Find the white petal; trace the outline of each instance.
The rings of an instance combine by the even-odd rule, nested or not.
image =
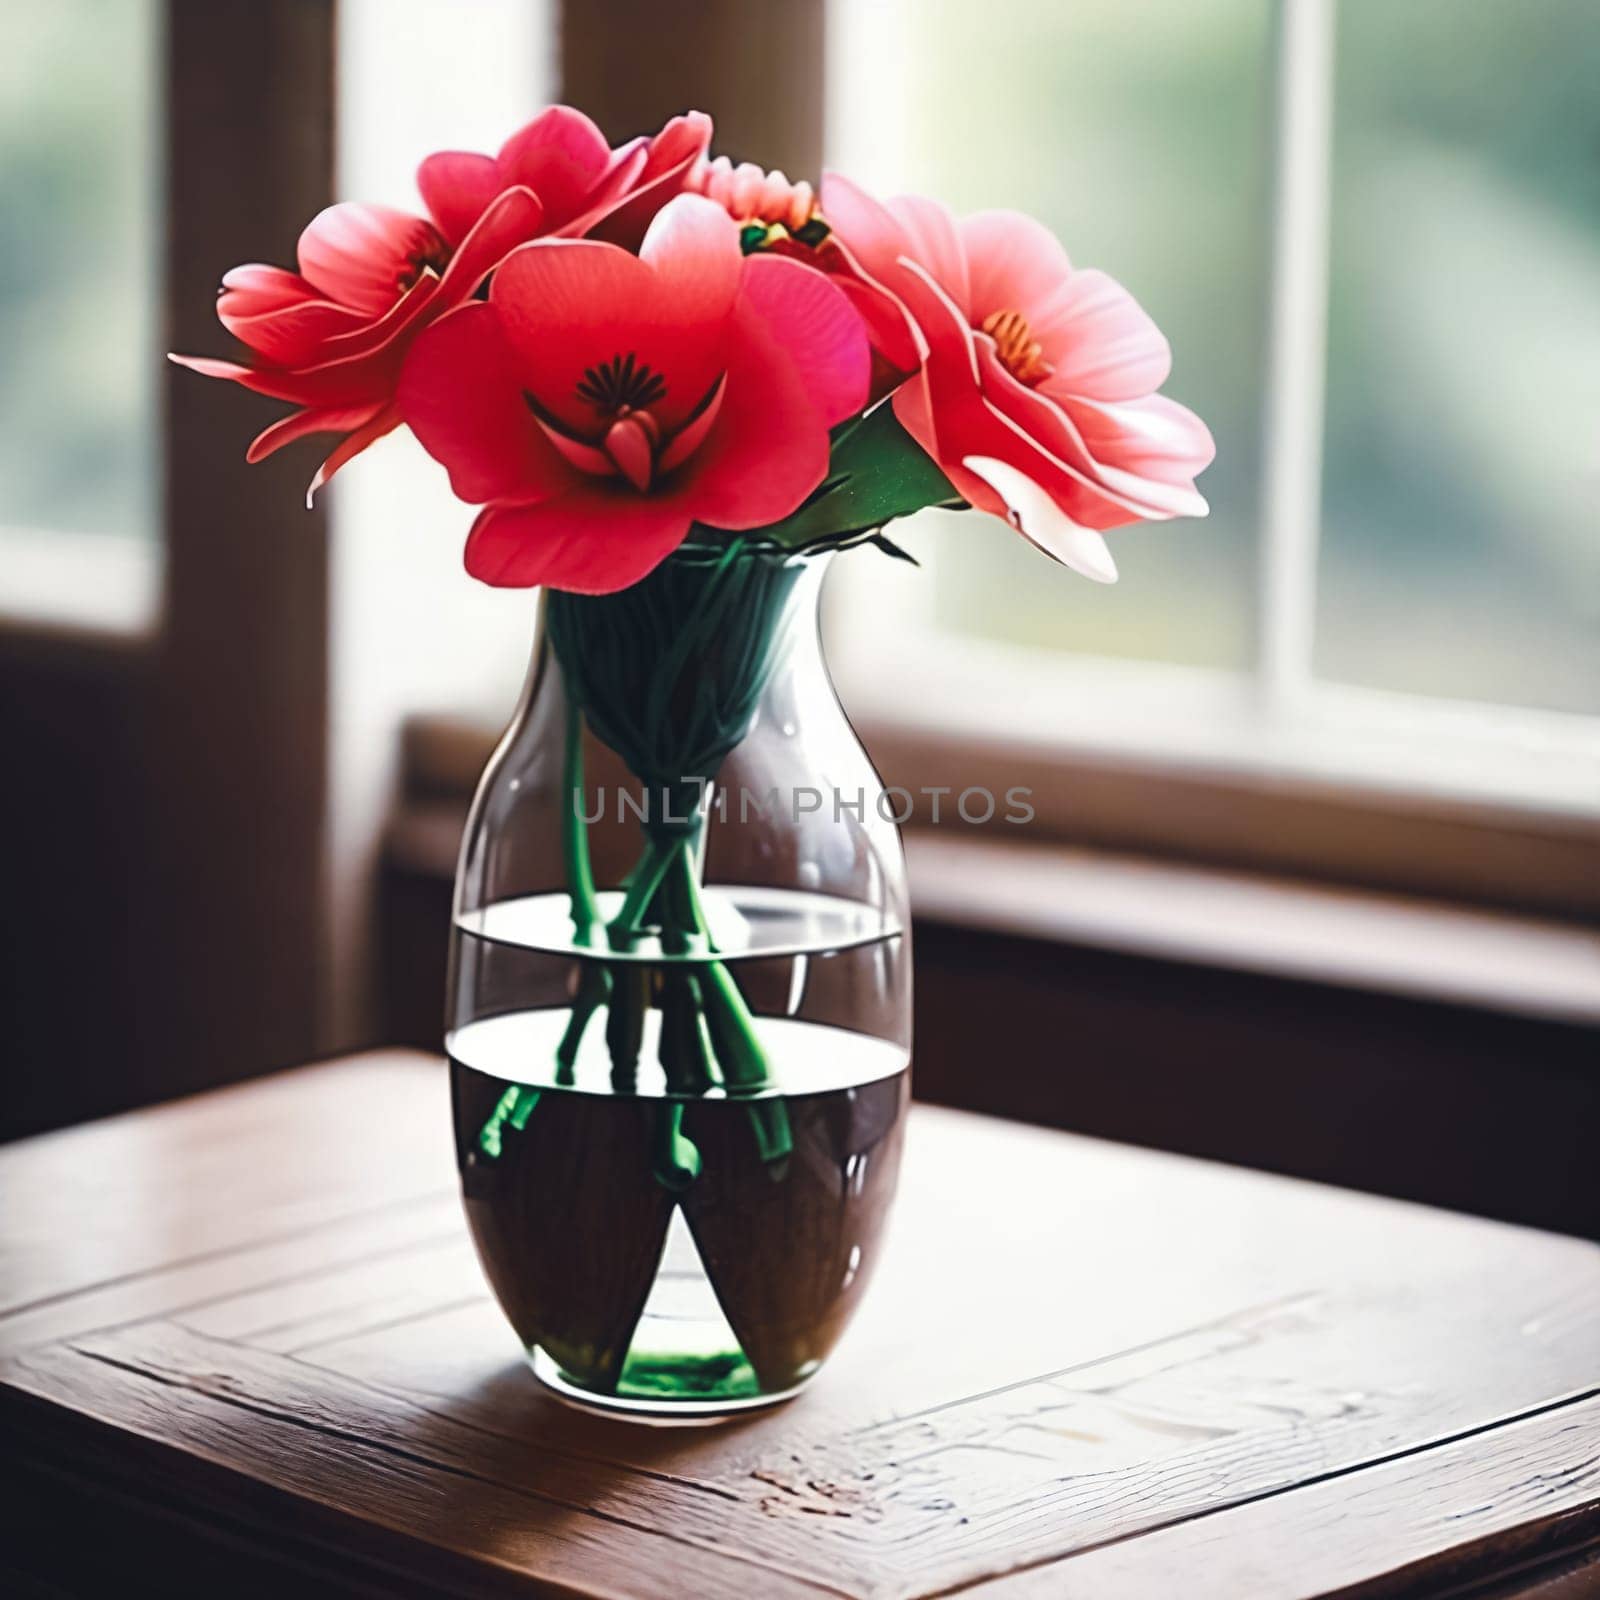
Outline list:
[[[1102,535],[1069,519],[1037,483],[1012,465],[993,457],[969,456],[962,460],[963,467],[988,483],[1006,502],[1010,522],[1025,538],[1052,557],[1093,581],[1110,584],[1117,580],[1117,569]]]

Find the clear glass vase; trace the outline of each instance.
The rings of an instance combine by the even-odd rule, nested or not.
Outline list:
[[[468,1221],[490,1283],[542,1380],[570,1399],[659,1419],[700,1418],[784,1399],[816,1373],[854,1312],[872,1271],[896,1182],[909,1082],[911,974],[904,865],[892,809],[834,694],[822,658],[816,615],[824,564],[740,540],[684,547],[640,584],[613,596],[546,595],[536,655],[521,703],[480,784],[463,841],[452,934],[447,1033],[457,1147]]]

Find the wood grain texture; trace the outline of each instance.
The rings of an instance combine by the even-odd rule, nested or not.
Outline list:
[[[1580,1582],[1600,1525],[1600,1249],[1583,1242],[921,1106],[911,1117],[902,1196],[882,1275],[824,1377],[790,1406],[715,1429],[649,1430],[571,1412],[535,1385],[476,1268],[453,1194],[442,1071],[427,1057],[384,1055],[310,1069],[0,1151],[0,1431],[29,1521],[3,1544],[15,1566],[61,1547],[54,1528],[91,1503],[161,1560],[313,1574],[336,1593],[926,1596],[975,1587],[1026,1597],[1406,1595],[1455,1593],[1472,1584]]]
[[[1486,1554],[1499,1563],[1532,1567],[1550,1553],[1600,1541],[1600,1403],[1590,1399],[1345,1477],[1336,1477],[1228,1514],[1185,1522],[1146,1539],[1111,1544],[1066,1563],[1051,1563],[991,1587],[996,1600],[1126,1600],[1155,1593],[1182,1594],[1189,1600],[1290,1600],[1301,1592],[1290,1576],[1296,1568],[1314,1566],[1331,1593],[1366,1600],[1453,1589],[1481,1575]],[[1600,1575],[1586,1557],[1575,1573],[1594,1586],[1574,1594],[1600,1593]]]
[[[55,1304],[74,1292],[128,1291],[141,1276],[195,1268],[203,1282],[229,1252],[314,1234],[331,1223],[371,1211],[392,1241],[409,1237],[385,1219],[389,1208],[426,1196],[455,1197],[447,1090],[436,1061],[417,1052],[387,1052],[294,1074],[292,1092],[275,1079],[243,1085],[12,1144],[0,1156],[0,1349],[22,1310]],[[410,1115],[393,1119],[388,1105],[402,1097]]]

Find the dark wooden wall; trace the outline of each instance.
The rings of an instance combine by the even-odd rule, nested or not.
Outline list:
[[[693,108],[709,112],[716,122],[716,152],[815,180],[822,152],[824,103],[822,92],[825,0],[696,0],[690,5],[657,0],[572,0],[563,7],[560,58],[563,99],[588,111],[614,142],[657,129],[671,116]]]

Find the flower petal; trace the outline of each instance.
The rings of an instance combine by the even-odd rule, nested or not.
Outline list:
[[[691,516],[673,499],[640,495],[625,485],[615,489],[592,479],[571,493],[536,505],[502,504],[488,506],[477,518],[466,541],[465,562],[469,574],[487,584],[504,587],[547,586],[576,593],[603,594],[626,588],[646,575],[681,543],[691,527]]]
[[[259,297],[226,289],[217,301],[217,315],[223,326],[261,358],[275,366],[297,366],[316,354],[327,340],[359,331],[367,324],[361,314],[318,298],[308,298],[262,310]]]
[[[332,336],[323,341],[318,352],[320,359],[303,370],[310,371],[379,351],[416,323],[431,308],[437,316],[436,298],[441,280],[430,270],[425,270],[416,283],[401,296],[384,316],[362,324],[359,328]]]
[[[1138,495],[1174,507],[1168,515],[1204,516],[1209,508],[1192,481],[1215,459],[1215,442],[1201,419],[1179,403],[1159,394],[1116,404],[1077,399],[1066,407],[1109,483],[1119,484],[1121,473],[1138,482]],[[1163,495],[1162,488],[1177,492]]]
[[[1007,505],[1007,521],[1040,550],[1091,580],[1107,584],[1117,581],[1117,569],[1101,534],[1074,522],[1061,511],[1047,492],[1014,465],[994,457],[968,456],[961,465],[988,483]]]
[[[495,158],[473,152],[445,151],[430,155],[420,164],[416,177],[417,187],[425,205],[446,240],[453,244],[459,243],[503,187]]]
[[[866,328],[874,364],[872,396],[879,399],[921,364],[921,355],[906,312],[902,303],[873,280],[833,273],[831,279],[860,315]]]
[[[989,340],[982,339],[978,351],[984,407],[1018,443],[984,450],[975,446],[970,453],[993,454],[1015,461],[1048,488],[1067,513],[1084,525],[1102,529],[1141,519],[1161,520],[1180,515],[1204,514],[1204,503],[1189,485],[1178,487],[1143,479],[1107,460],[1089,444],[1075,422],[1072,410],[1044,393],[1018,383],[1003,368]]]
[[[900,257],[908,253],[908,242],[900,222],[887,208],[850,180],[837,173],[825,172],[821,184],[822,214],[836,237],[846,248],[863,273],[881,283],[893,277],[895,266]]]
[[[585,114],[569,106],[557,105],[544,110],[503,144],[495,161],[500,187],[525,186],[537,194],[552,228],[578,214],[610,165],[611,149],[597,125]]]
[[[717,421],[726,392],[726,373],[700,403],[691,419],[666,445],[657,464],[658,471],[663,474],[671,471],[687,459],[697,450]]]
[[[596,237],[604,233],[604,220],[619,207],[636,186],[648,160],[648,138],[638,137],[614,151],[607,171],[588,198],[582,211],[551,228],[553,234],[563,237],[582,237],[595,230]]]
[[[728,317],[740,289],[745,260],[740,247],[738,227],[721,207],[698,195],[679,195],[662,208],[651,221],[640,248],[640,258],[652,267],[659,284],[669,293],[680,316],[712,323]]]
[[[645,160],[631,181],[633,185],[622,198],[609,199],[584,222],[591,237],[637,249],[655,212],[681,191],[691,169],[708,149],[713,130],[711,118],[702,112],[691,111],[670,120],[648,143]]]
[[[321,299],[320,293],[298,273],[267,264],[247,263],[231,269],[222,277],[223,299],[230,293],[236,297],[240,315],[249,315],[299,303],[309,299]]]
[[[594,439],[608,421],[580,391],[592,370],[613,361],[631,361],[636,371],[646,367],[666,386],[649,406],[664,436],[677,431],[723,371],[730,317],[713,315],[722,284],[659,273],[651,264],[613,246],[590,240],[542,239],[514,250],[497,270],[489,293],[515,357],[521,382],[549,413],[579,436]],[[694,201],[730,230],[734,225],[706,202]]]
[[[1070,279],[1073,271],[1067,253],[1053,233],[1036,219],[1012,210],[991,210],[968,215],[958,224],[971,279],[970,320],[976,327],[995,311],[1014,310],[1025,316],[1038,337],[1035,321],[1039,311]]]
[[[1155,323],[1124,287],[1102,271],[1090,269],[1076,272],[1029,317],[1031,332],[1041,343],[1055,370],[1039,387],[1055,396],[1082,395],[1105,401],[1133,400],[1154,393],[1169,377],[1171,362],[1169,344]]]
[[[916,260],[940,286],[970,323],[970,301],[969,270],[962,238],[950,213],[936,201],[924,197],[907,195],[891,200],[887,208],[901,226],[905,241],[900,253]]]
[[[738,323],[738,337],[731,347],[725,402],[703,444],[681,468],[685,501],[696,520],[715,527],[736,530],[763,526],[790,514],[825,478],[830,454],[827,426],[811,401],[799,372],[764,320],[752,309],[742,308]]]
[[[443,259],[444,241],[429,221],[389,207],[345,202],[324,209],[301,233],[297,251],[301,274],[331,300],[371,316],[382,316],[412,281],[424,259]]]
[[[527,409],[512,354],[493,306],[475,301],[445,316],[419,336],[405,359],[397,395],[400,412],[426,451],[447,468],[454,494],[472,505],[512,496],[527,500],[563,493],[573,480],[573,471],[546,440]]]
[[[981,386],[974,335],[961,311],[922,267],[904,256],[895,263],[899,297],[917,334],[920,362],[929,380],[929,393],[958,395],[969,388],[975,395]],[[958,461],[966,452],[959,444],[948,441],[944,436],[956,419],[955,411],[939,405],[932,412],[931,421],[936,437],[924,443],[938,461]]]
[[[168,352],[167,359],[174,364],[208,377],[234,382],[245,388],[269,397],[303,405],[319,404],[314,386],[294,373],[257,370],[241,364],[216,358],[194,357]]]
[[[402,420],[397,406],[390,405],[381,409],[371,420],[348,435],[330,454],[318,469],[307,489],[306,504],[309,509],[315,495],[344,465],[379,439],[398,427]]]
[[[518,378],[554,418],[581,437],[595,435],[596,412],[577,392],[588,367],[629,354],[659,370],[659,351],[653,359],[637,349],[644,329],[643,309],[654,301],[656,277],[642,260],[613,246],[589,240],[541,239],[515,249],[501,264],[490,286],[490,300],[514,357]]]
[[[762,317],[772,334],[792,360],[815,407],[829,427],[860,410],[866,402],[871,362],[863,318],[841,291],[824,274],[790,259],[757,254],[745,261],[742,286],[744,301]]]
[[[1092,527],[1109,527],[1162,512],[1104,485],[1098,466],[1069,419],[1054,402],[1014,381],[997,360],[991,338],[974,338],[954,307],[922,269],[908,262],[901,287],[929,347],[922,373],[894,393],[895,414],[949,476],[962,496],[991,511],[986,480],[974,495],[971,476],[961,464],[970,455],[1007,460],[1042,486],[1073,521]]]
[[[488,205],[459,246],[439,280],[438,308],[441,313],[468,298],[513,248],[538,236],[544,215],[541,201],[529,188],[518,186],[499,194]]]
[[[346,432],[360,427],[371,420],[382,407],[378,404],[343,408],[332,407],[303,409],[273,423],[256,436],[247,450],[246,461],[256,463],[299,438],[322,432]]]

